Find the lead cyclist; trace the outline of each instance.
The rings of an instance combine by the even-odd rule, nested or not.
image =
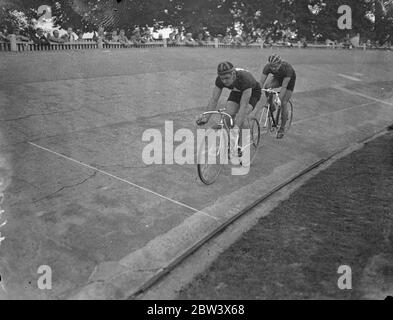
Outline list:
[[[260,82],[261,86],[267,89],[275,89],[280,88],[278,103],[279,107],[281,104],[281,125],[277,133],[277,139],[283,139],[285,132],[285,126],[287,122],[288,118],[288,110],[287,106],[288,102],[291,98],[295,87],[296,81],[296,73],[293,67],[288,63],[282,60],[280,56],[276,54],[272,54],[268,59],[268,64],[264,67],[261,78]],[[266,81],[270,73],[274,76],[270,81]]]
[[[218,102],[224,88],[230,89],[231,92],[226,105],[226,112],[232,116],[235,120],[234,127],[230,128],[229,123],[227,123],[231,134],[231,140],[239,141],[240,131],[240,127],[245,129],[246,118],[254,109],[261,97],[261,87],[259,83],[250,72],[239,68],[235,68],[231,62],[223,62],[218,65],[217,72],[218,75],[215,82],[215,85],[212,96],[207,106],[206,111],[213,111],[217,109]],[[197,125],[205,125],[209,120],[212,115],[201,115],[197,120]],[[239,154],[231,156],[241,157],[241,148],[238,147],[237,153]]]

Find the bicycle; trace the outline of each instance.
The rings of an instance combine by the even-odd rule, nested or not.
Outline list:
[[[277,112],[275,116],[273,108],[274,101],[274,95],[277,100],[280,91],[276,91],[272,89],[262,89],[264,92],[268,93],[267,100],[268,101],[267,105],[263,107],[259,122],[261,128],[268,133],[276,133],[281,126],[282,121],[281,116],[281,106],[277,108]],[[288,109],[288,118],[286,124],[284,128],[287,133],[290,129],[292,124],[293,118],[293,103],[289,100],[287,105]]]
[[[221,172],[224,165],[228,164],[232,161],[231,156],[233,150],[231,150],[230,131],[226,119],[228,119],[231,128],[233,127],[234,123],[232,116],[225,112],[225,109],[218,109],[220,110],[206,112],[202,115],[219,115],[220,117],[218,124],[208,129],[205,133],[203,143],[200,144],[198,151],[198,156],[197,169],[199,178],[204,184],[209,185],[213,184],[217,179]],[[250,150],[249,161],[243,158],[239,164],[245,167],[250,166],[254,160],[257,153],[260,141],[260,128],[258,120],[255,118],[247,118],[248,124],[250,131],[250,143],[242,147],[234,145],[239,148],[239,155],[241,158],[248,147]],[[208,174],[212,172],[211,176]]]

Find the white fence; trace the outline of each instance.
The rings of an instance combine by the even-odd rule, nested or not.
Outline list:
[[[82,50],[105,49],[137,48],[150,48],[163,47],[167,48],[176,47],[186,47],[187,45],[183,43],[175,44],[168,43],[166,39],[158,41],[140,44],[130,44],[126,45],[116,42],[105,42],[100,39],[96,42],[87,40],[68,43],[53,43],[45,45],[37,44],[30,42],[25,42],[17,41],[15,36],[11,35],[9,42],[0,42],[0,51],[24,52],[25,51],[45,51]],[[272,48],[302,48],[303,46],[299,43],[295,44],[291,47],[283,45],[275,44],[271,46],[267,46],[262,43],[252,43],[247,45],[245,44],[239,45],[218,43],[218,39],[216,39],[203,45],[196,45],[195,47],[218,48],[230,48],[234,49],[241,48],[257,49]],[[342,49],[343,45],[307,44],[307,48],[320,49]],[[390,48],[368,48],[364,45],[353,49],[369,50],[372,49],[390,50]]]

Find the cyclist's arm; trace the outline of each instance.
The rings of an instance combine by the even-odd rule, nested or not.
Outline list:
[[[261,78],[260,82],[261,88],[264,88],[268,75],[269,74],[264,74],[263,72]]]
[[[216,86],[215,85],[213,92],[206,109],[207,112],[216,110],[219,99],[221,95],[223,89]],[[206,116],[210,119],[211,115]]]
[[[279,97],[281,101],[282,101],[285,96],[285,93],[286,95],[288,85],[291,79],[291,77],[288,77],[284,78],[280,92]]]
[[[235,125],[236,125],[240,128],[241,128],[245,119],[248,105],[252,94],[252,88],[249,88],[242,92],[242,98],[241,98],[239,111],[236,117],[235,121]]]

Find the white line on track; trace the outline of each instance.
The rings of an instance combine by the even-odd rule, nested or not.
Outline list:
[[[363,81],[362,80],[355,77],[354,77],[347,75],[339,73],[338,75],[344,78],[355,81],[359,82]]]
[[[391,106],[393,106],[393,103],[370,96],[359,92],[348,89],[338,86],[334,86],[335,89],[345,92],[349,94],[358,96],[371,100],[384,104]]]
[[[211,218],[219,222],[219,219],[215,217],[204,212],[187,205],[183,203],[167,197],[146,188],[138,185],[122,178],[116,176],[110,173],[76,160],[54,151],[41,146],[36,144],[32,142],[27,142],[31,145],[35,147],[65,159],[78,164],[85,167],[98,172],[102,174],[110,177],[114,179],[122,182],[149,193],[153,194],[156,196],[188,209],[206,216]]]

